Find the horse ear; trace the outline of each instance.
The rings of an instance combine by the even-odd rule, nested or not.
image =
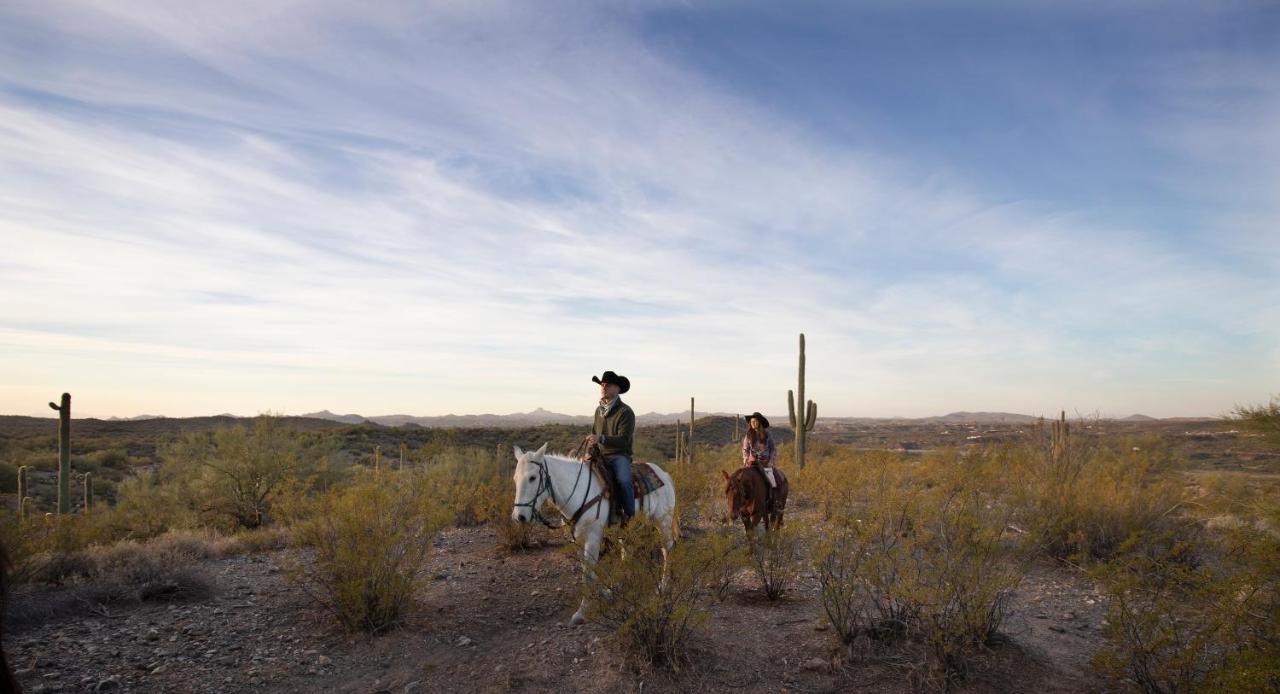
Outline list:
[[[727,482],[728,481],[730,480],[730,477],[728,473],[723,470],[720,470],[721,473]]]
[[[544,456],[546,452],[548,447],[548,443],[544,443],[536,452],[539,457]]]
[[[517,445],[513,445],[513,453],[517,459],[524,457],[524,451]]]

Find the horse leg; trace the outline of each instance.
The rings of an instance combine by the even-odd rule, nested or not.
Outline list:
[[[591,587],[595,582],[594,568],[598,559],[600,546],[600,538],[588,538],[584,543],[582,562],[584,581]],[[579,607],[570,620],[572,625],[579,625],[585,623],[588,600],[588,595],[584,595]]]
[[[674,521],[660,524],[663,537],[663,545],[661,549],[662,563],[662,571],[659,586],[659,591],[662,592],[667,588],[669,575],[668,571],[669,567],[668,561],[669,553],[672,549],[674,545],[674,536],[675,534]]]

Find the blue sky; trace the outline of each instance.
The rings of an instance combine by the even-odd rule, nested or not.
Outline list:
[[[591,409],[591,374],[612,368],[633,378],[632,404],[642,411],[679,411],[693,394],[707,410],[780,412],[795,378],[796,333],[808,335],[809,392],[827,416],[922,416],[960,410],[1212,416],[1280,390],[1280,9],[1274,3],[1106,2],[633,3],[405,2],[19,2],[0,7],[0,413],[29,414],[66,389],[86,416],[335,411],[424,414]]]

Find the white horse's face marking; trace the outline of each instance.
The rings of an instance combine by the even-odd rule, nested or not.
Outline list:
[[[533,519],[534,502],[541,503],[542,499],[535,499],[539,492],[541,479],[545,472],[538,463],[542,462],[547,447],[546,443],[538,451],[525,452],[516,445],[513,449],[516,460],[513,476],[515,491],[512,514],[512,521],[527,523]]]

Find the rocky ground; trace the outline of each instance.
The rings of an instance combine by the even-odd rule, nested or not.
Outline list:
[[[567,626],[576,601],[578,572],[574,561],[558,546],[564,536],[550,533],[545,547],[512,555],[498,551],[491,528],[452,529],[440,536],[430,571],[432,579],[407,625],[383,637],[353,637],[337,629],[300,589],[283,579],[279,565],[283,552],[209,560],[204,567],[216,587],[213,598],[194,603],[150,604],[120,612],[93,613],[39,624],[10,635],[10,659],[30,692],[400,692],[579,691],[585,692],[650,691],[911,691],[910,673],[888,662],[846,662],[823,623],[813,580],[804,579],[788,600],[763,601],[751,575],[743,573],[693,644],[693,661],[678,672],[650,669],[628,659],[601,625]],[[1034,568],[1015,596],[1008,640],[979,661],[960,691],[1087,692],[1107,689],[1090,671],[1087,662],[1099,645],[1103,606],[1087,580],[1048,566]]]

